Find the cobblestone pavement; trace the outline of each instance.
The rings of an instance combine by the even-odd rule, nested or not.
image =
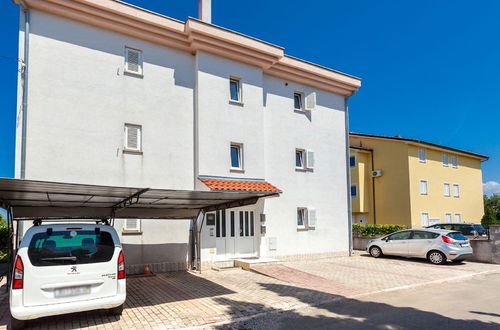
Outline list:
[[[45,318],[28,322],[28,327],[34,329],[153,329],[218,326],[224,328],[226,323],[238,324],[239,320],[261,314],[304,308],[326,302],[339,300],[346,297],[355,297],[372,292],[406,285],[411,286],[441,280],[454,280],[486,272],[500,272],[500,265],[492,265],[475,263],[453,264],[437,266],[418,261],[401,259],[376,259],[359,255],[352,257],[339,257],[305,261],[287,262],[257,266],[258,273],[240,270],[217,271],[205,271],[201,274],[187,273],[176,273],[158,274],[152,277],[127,278],[127,298],[126,307],[121,318],[109,315],[104,311],[95,311]],[[8,321],[8,298],[0,295],[0,329],[5,329]]]

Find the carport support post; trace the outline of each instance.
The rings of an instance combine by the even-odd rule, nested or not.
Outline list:
[[[10,286],[11,278],[12,274],[11,274],[13,267],[15,255],[14,254],[14,248],[13,243],[14,235],[13,218],[12,207],[9,206],[7,209],[7,224],[9,241],[8,243],[9,263],[7,275],[7,280],[6,291],[8,292]],[[16,233],[16,248],[17,246],[17,235]]]
[[[196,220],[195,225],[196,231],[195,235],[196,239],[196,267],[199,273],[201,274],[201,234],[204,220],[205,216],[205,211],[201,209]]]

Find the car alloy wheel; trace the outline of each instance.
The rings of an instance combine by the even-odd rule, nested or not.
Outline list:
[[[444,256],[441,252],[437,251],[434,251],[430,253],[428,258],[431,263],[436,264],[443,264],[446,260]]]
[[[380,249],[380,248],[375,246],[375,247],[370,248],[370,255],[373,257],[377,258],[381,256],[382,254],[381,250]]]

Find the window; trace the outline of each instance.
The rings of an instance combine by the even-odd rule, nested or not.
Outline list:
[[[442,155],[442,164],[444,167],[448,167],[449,165],[449,163],[448,154],[444,153]]]
[[[302,111],[304,110],[303,101],[303,94],[299,92],[295,92],[294,95],[294,109],[297,110]]]
[[[402,231],[404,232],[399,232],[391,235],[389,236],[388,237],[389,240],[405,240],[410,239],[411,231]]]
[[[230,96],[230,100],[233,101],[237,102],[241,102],[241,83],[240,79],[231,77],[229,81]]]
[[[453,196],[455,197],[459,197],[459,185],[457,184],[453,184]]]
[[[445,213],[445,223],[451,223],[452,221],[452,214],[450,213]]]
[[[350,166],[351,168],[355,168],[356,166],[356,157],[355,155],[351,155],[350,158]]]
[[[142,145],[142,127],[138,125],[126,124],[125,125],[125,144],[124,149],[127,151],[135,151],[140,152],[142,148],[141,143]]]
[[[230,147],[231,168],[231,169],[236,170],[243,170],[243,145],[241,144],[232,143]]]
[[[307,208],[297,208],[297,226],[301,228],[305,228],[307,225]]]
[[[423,195],[427,195],[428,193],[428,188],[427,181],[425,180],[420,180],[420,194]]]
[[[429,226],[429,214],[424,212],[422,213],[421,214],[421,219],[422,227],[426,227]]]
[[[357,185],[351,185],[351,197],[357,197]]]
[[[143,74],[142,61],[142,51],[135,49],[127,47],[125,49],[125,72],[137,75],[141,75]]]
[[[461,219],[461,215],[460,213],[456,213],[455,216],[455,221],[456,223],[460,223],[462,222]]]
[[[452,155],[451,157],[452,167],[454,168],[458,168],[458,157],[456,155]]]
[[[141,230],[141,223],[140,219],[125,219],[123,229],[126,231],[133,231],[140,232]]]
[[[449,197],[450,195],[450,184],[448,183],[444,183],[443,188],[443,192],[444,196]]]
[[[216,237],[226,237],[226,211],[224,210],[220,210],[216,212]]]
[[[438,233],[434,233],[422,231],[413,231],[412,239],[433,239],[438,237],[439,235]]]
[[[305,169],[306,167],[306,159],[305,161],[306,155],[306,151],[302,149],[296,149],[295,156],[296,154],[296,168],[299,169]]]
[[[424,163],[426,162],[426,150],[422,148],[420,148],[419,151],[419,162]]]

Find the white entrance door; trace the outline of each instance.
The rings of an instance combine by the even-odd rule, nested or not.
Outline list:
[[[256,252],[255,231],[255,226],[254,211],[238,211],[238,235],[236,247],[237,247],[237,252],[239,257],[246,257],[255,256]]]
[[[227,210],[217,211],[215,215],[216,249],[217,260],[224,260],[241,257],[250,257],[256,255],[255,228],[255,218],[254,211],[243,210],[241,211]]]

